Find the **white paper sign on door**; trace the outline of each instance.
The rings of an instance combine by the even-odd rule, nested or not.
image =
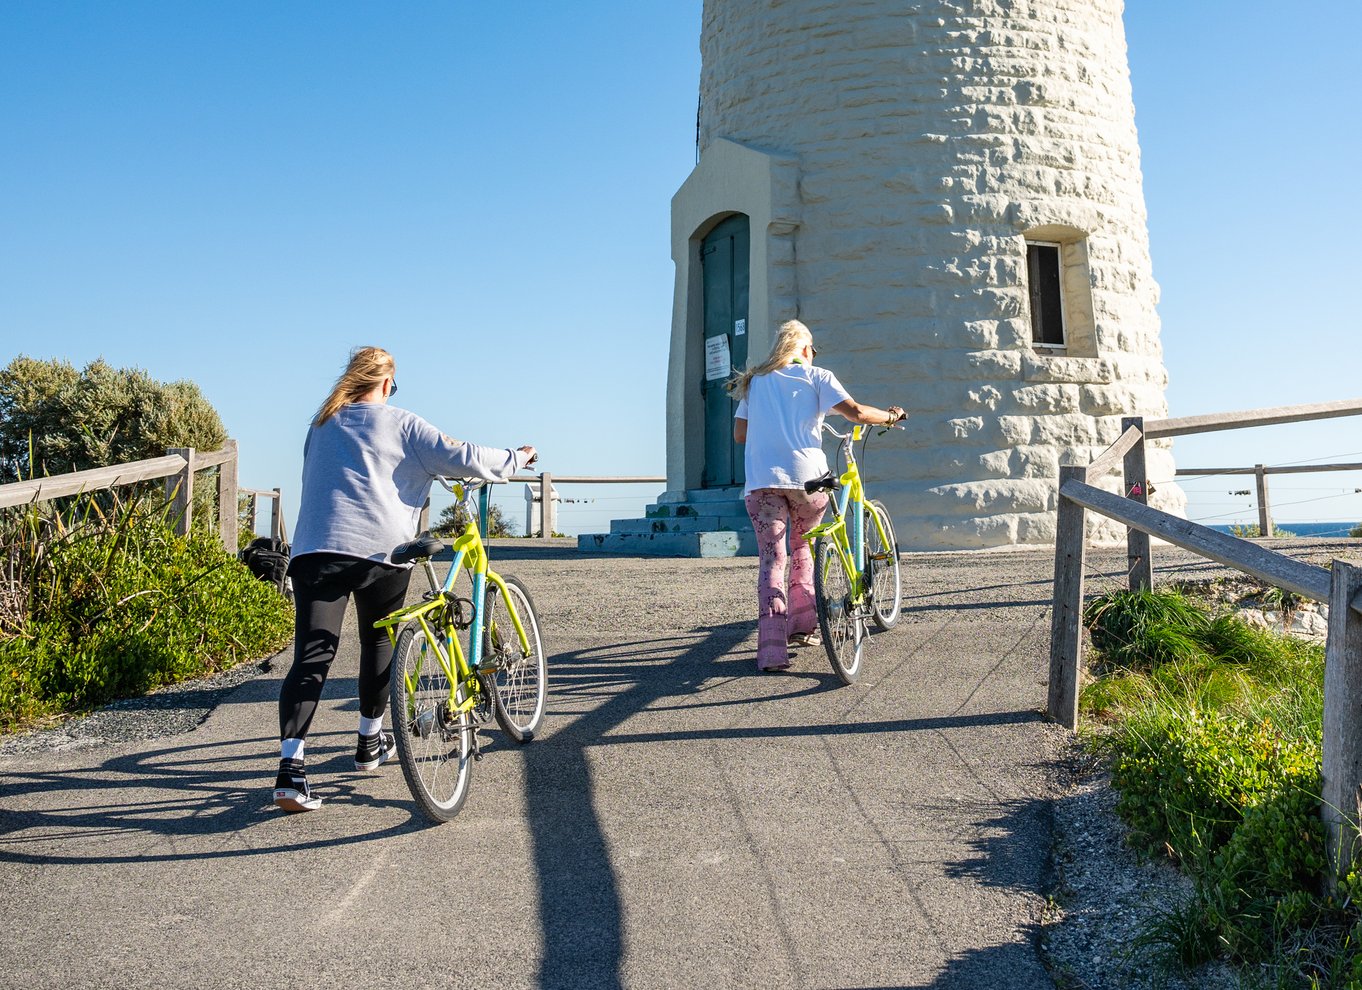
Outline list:
[[[714,337],[707,338],[705,342],[705,376],[707,382],[728,377],[731,371],[731,360],[727,334]]]

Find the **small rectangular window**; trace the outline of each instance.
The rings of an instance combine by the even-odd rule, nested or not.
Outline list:
[[[1059,244],[1027,242],[1027,265],[1033,344],[1049,348],[1064,347],[1066,342],[1061,284],[1061,253]]]

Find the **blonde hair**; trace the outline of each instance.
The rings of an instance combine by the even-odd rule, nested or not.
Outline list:
[[[758,375],[766,374],[788,365],[807,342],[812,343],[812,334],[808,327],[798,320],[790,320],[781,325],[768,357],[764,362],[750,369],[736,374],[727,384],[727,390],[737,399],[745,398],[752,378]]]
[[[382,384],[383,380],[395,372],[395,361],[385,349],[370,346],[357,348],[352,352],[345,370],[336,382],[327,398],[318,409],[313,421],[313,426],[321,426],[342,407],[352,403]]]

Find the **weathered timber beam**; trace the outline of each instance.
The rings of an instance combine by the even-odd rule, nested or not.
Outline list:
[[[1143,434],[1138,428],[1132,426],[1125,431],[1117,441],[1091,461],[1087,467],[1087,479],[1092,482],[1116,470],[1117,466],[1123,463],[1125,454],[1131,450],[1140,440]]]
[[[647,483],[666,484],[666,477],[640,476],[569,476],[552,474],[554,484],[564,483],[579,484],[597,483],[602,484],[640,484]],[[539,484],[540,475],[518,475],[507,479],[507,483],[516,483]]]
[[[1148,439],[1315,420],[1362,414],[1362,398],[1324,403],[1265,408],[1235,412],[1145,421],[1145,434]]]
[[[100,468],[0,486],[0,507],[4,507],[52,499],[142,481],[162,478],[179,473],[185,468],[186,460],[176,454],[163,457]]]
[[[1060,496],[1171,543],[1250,574],[1274,586],[1280,587],[1316,601],[1327,601],[1330,593],[1330,573],[1323,568],[1301,562],[1254,544],[1074,480],[1068,480],[1061,485]]]
[[[1322,472],[1362,470],[1362,462],[1341,464],[1295,465],[1283,466],[1264,466],[1263,470],[1264,474],[1300,474]],[[1257,473],[1256,467],[1244,468],[1180,468],[1176,470],[1175,475],[1199,476],[1206,475],[1252,475]]]

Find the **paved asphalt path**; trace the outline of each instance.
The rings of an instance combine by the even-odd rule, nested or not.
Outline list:
[[[539,605],[551,670],[548,723],[534,743],[520,748],[492,731],[464,810],[452,824],[429,827],[415,810],[396,764],[367,775],[353,771],[355,654],[341,653],[309,741],[309,766],[322,810],[290,817],[271,807],[278,687],[288,656],[229,695],[195,731],[146,743],[83,742],[58,752],[0,757],[0,972],[7,987],[673,988],[775,987],[1052,988],[1036,948],[1047,889],[1050,815],[1064,733],[1044,721],[1052,550],[905,555],[906,596],[901,624],[869,642],[861,683],[840,687],[820,650],[801,650],[790,675],[755,672],[755,561],[625,559],[579,554],[569,548],[500,543],[492,554],[501,571],[525,578]],[[1124,554],[1094,557],[1089,590],[1118,585]],[[1212,573],[1210,564],[1185,564],[1184,573]]]

